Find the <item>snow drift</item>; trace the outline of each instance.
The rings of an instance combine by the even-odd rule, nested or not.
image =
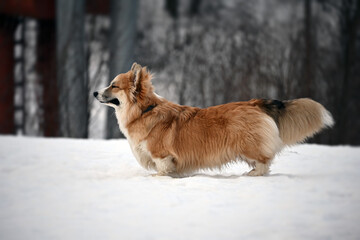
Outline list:
[[[140,167],[131,153],[126,140],[80,140],[31,138],[0,136],[0,239],[257,239],[359,239],[360,205],[360,148],[343,146],[334,147],[306,144],[286,149],[282,154],[275,159],[270,175],[265,177],[247,177],[241,175],[249,170],[246,164],[233,165],[225,170],[201,172],[186,178],[152,177],[149,172]]]

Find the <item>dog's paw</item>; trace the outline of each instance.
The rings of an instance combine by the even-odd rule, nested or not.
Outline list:
[[[245,174],[247,175],[245,176],[263,176],[264,174],[259,171],[257,171],[254,169],[249,172]]]
[[[159,172],[160,173],[156,173],[150,175],[153,177],[157,177],[164,176],[168,176],[168,174]]]

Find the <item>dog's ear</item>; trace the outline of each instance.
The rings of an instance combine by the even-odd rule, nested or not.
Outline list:
[[[131,70],[132,72],[133,70],[133,77],[134,75],[133,82],[136,89],[137,87],[140,82],[142,75],[141,77],[142,73],[142,66],[138,64],[136,62],[132,65]]]
[[[142,99],[146,96],[149,91],[153,91],[153,87],[151,83],[152,74],[148,71],[146,67],[142,67],[142,66],[136,63],[134,63],[131,68],[132,76],[132,87],[131,91],[133,98],[134,102],[137,99]]]
[[[135,62],[134,62],[131,68],[132,72],[133,71],[137,68],[141,68],[140,69],[142,68],[140,64],[138,64]]]

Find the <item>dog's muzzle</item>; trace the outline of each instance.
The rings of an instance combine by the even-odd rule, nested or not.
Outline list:
[[[115,98],[105,103],[111,103],[117,106],[121,105],[120,104],[119,100],[116,98]]]
[[[100,94],[96,91],[97,92],[93,92],[93,96],[102,103],[110,103],[115,105],[118,106],[120,105],[120,101],[116,98],[114,98],[110,100],[104,99],[102,96],[100,100],[98,96]]]

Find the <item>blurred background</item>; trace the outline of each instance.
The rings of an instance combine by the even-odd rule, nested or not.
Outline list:
[[[37,136],[85,138],[121,138],[112,109],[100,105],[92,96],[92,91],[106,86],[117,74],[128,71],[134,61],[148,67],[155,75],[153,82],[157,93],[176,103],[202,107],[254,98],[288,99],[309,97],[321,103],[332,112],[336,122],[334,129],[327,130],[310,141],[325,144],[360,144],[359,92],[360,84],[360,0],[211,0],[0,0],[0,134],[11,134]]]

